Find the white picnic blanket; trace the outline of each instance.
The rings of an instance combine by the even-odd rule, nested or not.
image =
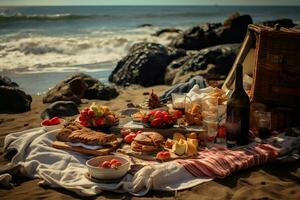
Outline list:
[[[155,165],[149,165],[144,167],[134,175],[128,174],[118,183],[95,183],[84,177],[88,170],[84,164],[89,157],[78,153],[52,148],[52,143],[55,139],[57,131],[45,132],[41,127],[20,132],[13,133],[6,136],[4,146],[4,151],[9,151],[13,149],[17,149],[17,153],[12,159],[10,164],[22,166],[22,173],[29,178],[42,178],[41,184],[48,185],[52,187],[61,187],[74,192],[82,196],[90,196],[99,194],[102,190],[106,190],[118,192],[127,192],[133,195],[139,196],[143,196],[150,190],[172,191],[190,188],[213,179],[194,178],[183,166],[174,161]],[[0,179],[7,184],[11,178],[9,174],[1,174]]]

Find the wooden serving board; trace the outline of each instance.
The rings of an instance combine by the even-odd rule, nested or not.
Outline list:
[[[100,156],[107,155],[117,148],[120,144],[121,144],[122,140],[121,138],[118,138],[118,142],[115,143],[114,146],[110,147],[107,147],[95,150],[87,149],[86,149],[82,147],[77,147],[71,146],[64,142],[60,141],[54,141],[52,145],[55,148],[60,149],[77,152],[80,153],[89,155],[93,155]]]
[[[195,132],[199,132],[203,129],[202,128],[201,126],[193,126],[181,127],[178,125],[174,125],[173,127],[162,129],[157,129],[149,127],[145,127],[142,123],[138,122],[130,121],[122,126],[122,128],[128,128],[134,130],[150,131],[154,131],[159,133],[163,135],[164,137],[171,138],[173,137],[173,133],[175,132],[186,133]]]

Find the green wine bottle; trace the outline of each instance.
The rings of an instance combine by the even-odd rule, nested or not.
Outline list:
[[[249,98],[247,94],[243,88],[243,64],[238,64],[236,68],[235,75],[235,88],[229,99],[227,103],[226,120],[226,134],[227,146],[230,148],[236,146],[247,145],[249,142],[249,121],[250,103]]]

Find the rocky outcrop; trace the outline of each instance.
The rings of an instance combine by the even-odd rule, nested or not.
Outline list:
[[[180,34],[171,42],[170,46],[187,50],[199,50],[208,47],[220,44],[234,43],[238,43],[242,42],[246,34],[248,25],[252,23],[252,18],[248,15],[240,15],[236,13],[231,16],[225,21],[224,25],[220,23],[207,23],[199,25],[187,30]]]
[[[148,24],[146,23],[147,24],[142,24],[137,26],[138,28],[149,27],[153,27],[153,25],[152,24]]]
[[[30,95],[28,95],[17,87],[12,87],[3,85],[1,86],[0,87],[0,113],[20,113],[30,111],[32,99]]]
[[[19,89],[19,85],[11,80],[9,77],[5,76],[0,76],[0,113],[20,113],[30,111],[31,107],[32,97],[21,90]]]
[[[165,76],[165,83],[174,85],[174,84],[186,82],[193,77],[199,75],[203,76],[206,80],[214,79],[212,80],[224,79],[229,72],[232,66],[236,56],[240,47],[240,44],[227,44],[225,45],[220,45],[207,48],[200,51],[175,60],[168,65]]]
[[[175,28],[167,28],[159,30],[153,34],[151,35],[159,37],[161,35],[167,33],[181,33],[182,31],[182,30]]]
[[[5,76],[0,76],[0,86],[5,86],[14,87],[18,87],[19,85],[11,80],[9,77]]]
[[[41,118],[43,119],[55,117],[59,117],[72,116],[79,114],[79,111],[76,104],[72,101],[58,101],[49,105],[41,114]]]
[[[277,24],[281,27],[290,28],[294,27],[297,25],[295,24],[294,23],[292,19],[276,19],[278,20],[274,20],[266,21],[262,22],[263,25],[273,27]]]
[[[154,43],[137,43],[130,48],[128,55],[120,60],[115,68],[112,72],[109,77],[109,81],[124,86],[132,84],[138,84],[144,86],[151,86],[165,83],[164,82],[164,76],[167,65],[171,62],[171,60],[185,55],[185,51],[169,48],[167,48],[162,45]]]
[[[81,73],[70,76],[64,80],[53,88],[49,90],[43,99],[43,103],[51,103],[57,101],[72,101],[78,104],[81,103],[82,98],[88,99],[92,99],[109,100],[114,98],[119,95],[117,91],[113,86],[108,86],[104,84],[98,80],[88,75]]]

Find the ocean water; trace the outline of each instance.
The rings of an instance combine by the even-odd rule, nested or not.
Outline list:
[[[290,18],[300,25],[300,7],[290,7],[220,6],[62,6],[58,7],[0,7],[0,73],[9,76],[15,81],[27,92],[31,94],[42,94],[65,77],[75,72],[84,72],[93,76],[106,83],[107,79],[119,59],[126,54],[129,48],[135,43],[144,41],[160,43],[166,46],[175,35],[164,35],[160,37],[151,36],[151,34],[163,28],[168,28],[172,27],[185,29],[204,22],[222,22],[230,15],[235,12],[243,14],[250,14],[255,22],[284,18]],[[143,24],[152,24],[152,27],[139,27]]]

